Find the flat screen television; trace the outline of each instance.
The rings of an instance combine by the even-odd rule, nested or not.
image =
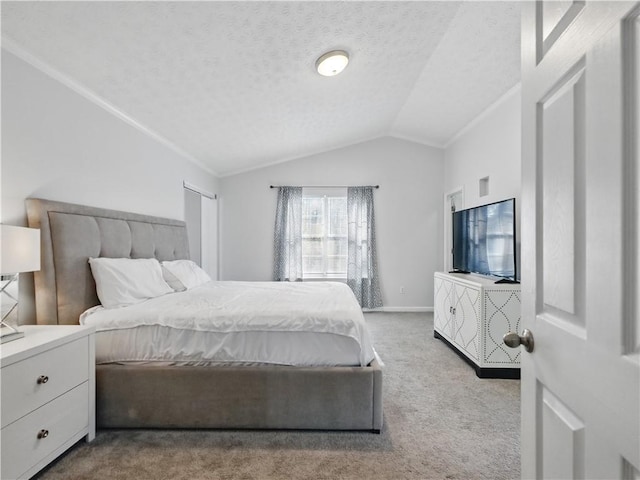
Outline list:
[[[517,280],[516,257],[515,199],[507,200],[454,212],[453,217],[453,265],[454,271],[469,272],[500,277],[513,281]]]

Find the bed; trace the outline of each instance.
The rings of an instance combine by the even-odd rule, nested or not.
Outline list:
[[[313,365],[293,366],[281,364],[204,362],[200,364],[175,363],[113,362],[97,364],[96,369],[96,418],[98,428],[214,428],[356,430],[379,432],[382,427],[382,367],[376,356],[369,361],[363,357],[358,364],[350,366]],[[82,313],[100,304],[88,261],[89,257],[134,258],[155,258],[161,261],[189,259],[186,225],[181,221],[40,199],[26,199],[29,226],[41,229],[42,255],[41,270],[34,274],[36,294],[36,315],[38,324],[77,324]]]

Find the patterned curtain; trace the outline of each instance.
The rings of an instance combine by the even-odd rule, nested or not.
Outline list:
[[[347,283],[353,291],[358,301],[363,308],[375,308],[383,306],[379,285],[375,235],[373,192],[373,187],[348,187],[347,193],[348,245]]]
[[[302,187],[279,187],[277,205],[274,239],[274,261],[273,280],[278,281],[302,281]]]

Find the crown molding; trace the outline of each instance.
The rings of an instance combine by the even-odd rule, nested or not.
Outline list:
[[[61,72],[46,62],[25,50],[14,41],[3,34],[1,40],[1,49],[14,55],[33,67],[62,84],[73,91],[129,125],[153,139],[199,167],[214,176],[219,178],[218,174],[203,162],[194,157],[162,135],[143,125],[132,117],[77,81]]]
[[[498,99],[472,120],[448,140],[443,147],[445,149],[449,148],[454,143],[461,137],[469,131],[471,130],[484,120],[499,107],[513,96],[520,93],[521,89],[521,83],[519,82],[510,89]]]
[[[373,135],[375,136],[361,138],[352,142],[347,142],[332,146],[325,149],[318,149],[302,155],[296,155],[257,165],[227,172],[220,174],[219,177],[223,178],[251,172],[257,170],[274,166],[284,163],[305,159],[338,150],[351,147],[360,144],[386,137],[388,135]]]
[[[413,143],[417,143],[421,145],[439,149],[444,149],[444,144],[433,141],[422,139],[408,135],[397,133],[392,132],[388,136],[401,140],[408,141]]]

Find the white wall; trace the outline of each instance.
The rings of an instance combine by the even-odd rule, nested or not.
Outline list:
[[[277,191],[268,187],[271,185],[381,185],[374,195],[379,267],[384,305],[388,307],[416,308],[433,307],[433,272],[442,268],[442,208],[444,167],[442,150],[390,137],[386,137],[340,149],[220,179],[222,223],[221,236],[221,279],[226,280],[272,280],[273,240]],[[405,294],[400,294],[400,287],[405,287]]]
[[[147,214],[182,219],[184,214],[183,179],[213,193],[217,191],[217,179],[184,157],[135,128],[8,52],[2,49],[2,223],[26,224],[25,197],[39,197]]]
[[[271,280],[276,192],[268,185],[354,185],[381,184],[375,194],[380,273],[385,305],[389,307],[417,308],[433,306],[433,272],[443,267],[443,194],[459,186],[465,187],[465,207],[520,196],[520,95],[517,89],[500,101],[457,137],[444,151],[391,137],[386,137],[345,148],[221,179],[216,178],[174,151],[116,117],[3,49],[2,54],[2,118],[1,211],[3,224],[26,225],[24,198],[39,197],[174,218],[184,218],[183,180],[214,193],[221,192],[221,279]],[[22,321],[29,322],[33,319],[31,286],[21,287]],[[481,198],[478,194],[478,178],[490,176],[490,194]]]
[[[519,85],[505,95],[460,133],[445,149],[444,192],[450,192],[459,187],[464,188],[464,209],[516,197],[517,254],[519,258],[521,170],[521,97]],[[479,179],[489,176],[489,194],[483,197],[479,196]]]
[[[2,108],[1,219],[4,224],[26,225],[25,197],[37,197],[159,216],[182,219],[184,215],[183,179],[210,192],[218,192],[217,179],[190,161],[146,134],[128,124],[12,54],[2,50]],[[21,280],[21,322],[33,322],[33,286]]]

